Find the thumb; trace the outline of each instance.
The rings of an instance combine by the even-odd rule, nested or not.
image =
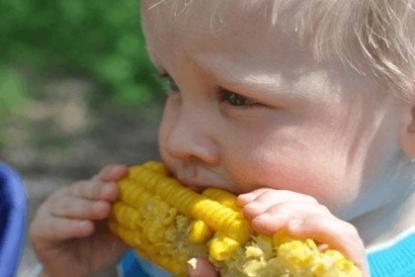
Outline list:
[[[205,258],[199,258],[201,257],[197,258],[193,258],[188,261],[188,273],[190,277],[216,277],[219,275],[216,271],[214,266]]]

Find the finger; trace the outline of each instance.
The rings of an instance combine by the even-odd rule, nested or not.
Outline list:
[[[295,202],[302,203],[319,204],[313,197],[306,195],[284,190],[276,191],[278,190],[266,190],[261,193],[257,195],[255,199],[250,202],[246,203],[243,207],[244,216],[250,219],[258,215],[263,213],[269,209],[273,206],[280,203],[289,202]]]
[[[294,218],[291,218],[285,214],[270,214],[266,213],[256,217],[252,219],[251,224],[252,229],[258,233],[266,235],[271,235],[273,234],[277,231],[284,228],[288,223],[290,220],[294,220]]]
[[[89,180],[87,181],[81,181],[76,183],[69,188],[70,194],[76,197],[84,198],[92,200],[105,200],[112,201],[118,198],[119,187],[115,183],[109,182],[105,182],[98,180]]]
[[[317,241],[327,244],[329,248],[338,250],[353,261],[359,267],[364,271],[366,266],[364,254],[365,252],[363,243],[355,227],[347,222],[338,219],[334,217],[324,219],[313,217],[309,217],[293,222],[287,226],[287,232],[294,237],[302,239],[311,238]]]
[[[261,188],[248,193],[242,194],[238,196],[238,202],[243,205],[245,205],[251,202],[274,197],[278,199],[294,199],[292,200],[299,199],[304,199],[304,201],[308,202],[317,203],[317,200],[311,196],[287,190],[279,190],[267,188]]]
[[[240,194],[237,199],[239,204],[243,206],[250,202],[254,201],[258,196],[270,190],[269,188],[262,188],[255,190],[248,193]]]
[[[76,238],[81,238],[86,237],[93,233],[94,229],[94,223],[88,220],[70,219],[51,216],[46,219],[43,219],[42,222],[38,221],[33,223],[31,235],[32,241],[42,241],[57,242],[69,239]]]
[[[124,177],[128,174],[128,167],[125,165],[118,164],[116,165],[109,165],[103,168],[98,174],[93,177],[93,180],[110,181],[116,181]]]
[[[264,212],[254,216],[251,221],[251,225],[254,230],[260,233],[270,235],[274,234],[277,230],[281,229],[285,229],[288,224],[293,221],[298,220],[303,220],[303,218],[313,217],[314,218],[319,218],[323,219],[327,217],[333,217],[329,211],[326,207],[319,204],[303,202],[296,202],[285,202],[274,205],[270,207]]]
[[[62,217],[76,219],[80,219],[99,220],[108,217],[111,207],[109,202],[103,201],[94,201],[77,197],[68,196],[60,199],[61,200],[52,206],[50,204],[49,208],[51,215],[57,217]]]
[[[190,277],[214,277],[218,276],[214,266],[205,258],[193,258],[188,261],[188,273]]]
[[[324,243],[329,248],[338,250],[347,256],[353,261],[363,270],[365,265],[365,260],[363,255],[364,251],[364,246],[355,228],[350,224],[340,220],[331,215],[324,214],[319,214],[318,209],[315,209],[315,212],[311,206],[307,208],[308,214],[300,216],[293,209],[291,215],[289,212],[273,213],[267,213],[254,219],[252,223],[253,227],[257,232],[272,235],[278,230],[284,230],[291,236],[298,239],[305,239],[310,238],[318,242]]]
[[[322,210],[318,206],[308,205],[310,206],[299,208],[286,209],[279,207],[273,207],[274,212],[268,212],[253,219],[251,223],[253,229],[259,233],[270,235],[275,234],[278,230],[282,230],[291,236],[298,239],[305,239],[310,238],[318,242],[325,244],[324,248],[337,249],[352,260],[360,268],[364,271],[366,266],[364,254],[364,246],[354,226],[348,223],[338,219]]]

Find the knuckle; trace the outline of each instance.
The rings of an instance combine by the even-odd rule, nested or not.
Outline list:
[[[261,199],[271,197],[277,196],[279,193],[280,192],[274,189],[268,188],[263,188],[259,190],[259,197],[257,198]]]
[[[264,193],[275,190],[273,189],[271,189],[266,187],[263,187],[256,189],[254,192],[261,194]]]
[[[319,204],[320,205],[316,198],[312,196],[308,195],[304,195],[304,197],[305,201],[316,204]]]
[[[256,205],[252,203],[250,203],[243,207],[243,212],[246,216],[251,217],[256,215],[257,213],[258,215],[258,210]]]
[[[73,184],[72,188],[71,186],[71,191],[73,195],[80,196],[87,196],[96,189],[96,182],[89,180],[82,180]]]
[[[90,217],[95,215],[97,210],[96,205],[95,203],[91,202],[87,202],[82,205],[82,208],[80,212],[80,216],[86,218],[90,218]]]
[[[66,190],[60,190],[53,192],[40,207],[39,212],[43,211],[43,209],[49,210],[56,206],[56,205],[60,203],[65,196]]]
[[[267,213],[273,214],[277,214],[280,216],[287,216],[291,214],[293,209],[291,203],[279,203],[270,207],[267,211]]]
[[[357,237],[360,239],[359,233],[356,227],[353,225],[347,222],[345,222],[345,229],[349,235],[350,236],[354,238],[358,238]]]
[[[71,212],[72,212],[73,208],[72,204],[67,201],[62,201],[60,204],[60,209],[59,207],[60,211],[64,214],[67,214]]]
[[[331,211],[324,205],[318,203],[317,206],[320,211],[324,214],[329,215],[331,215]]]
[[[292,230],[296,229],[301,228],[304,226],[305,222],[303,218],[299,217],[291,217],[287,219],[287,224],[288,230]]]
[[[82,181],[80,181],[73,183],[69,188],[69,190],[70,194],[74,195],[78,195],[80,192],[81,187],[80,182]]]
[[[315,213],[313,214],[303,215],[302,218],[306,224],[307,225],[322,231],[327,231],[332,232],[333,230],[329,227],[334,226],[338,224],[334,222],[330,219],[331,218],[324,215]]]

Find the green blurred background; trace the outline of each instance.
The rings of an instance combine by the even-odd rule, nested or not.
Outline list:
[[[157,158],[157,128],[164,99],[162,91],[164,86],[158,79],[157,75],[148,58],[140,25],[139,0],[101,1],[83,0],[1,0],[0,5],[0,158],[17,169],[24,179],[29,200],[29,220],[33,217],[34,211],[47,195],[60,186],[67,185],[76,180],[88,178],[104,165],[110,163],[134,163]],[[27,276],[37,260],[27,241],[19,276]]]

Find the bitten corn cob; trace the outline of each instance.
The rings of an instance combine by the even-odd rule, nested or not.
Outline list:
[[[314,241],[308,239],[303,241],[291,239],[283,234],[279,234],[269,237],[253,233],[239,209],[234,195],[219,189],[208,189],[199,194],[183,186],[173,178],[168,177],[167,172],[162,164],[155,162],[149,162],[143,165],[130,168],[129,176],[119,181],[121,199],[114,204],[109,223],[111,230],[137,251],[140,255],[149,259],[177,276],[186,276],[188,260],[193,257],[208,257],[210,261],[220,268],[222,276],[256,276],[260,277],[285,276],[302,277],[363,276],[357,267],[336,250],[328,250],[323,253],[319,251]]]

